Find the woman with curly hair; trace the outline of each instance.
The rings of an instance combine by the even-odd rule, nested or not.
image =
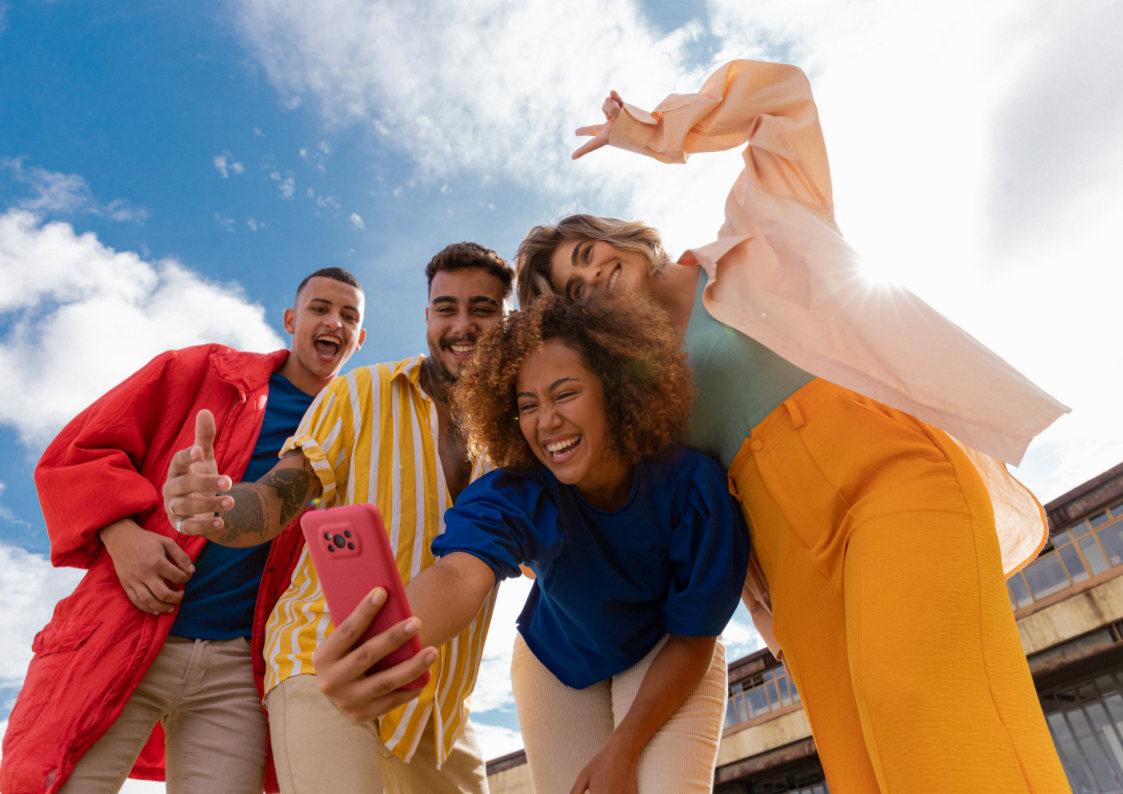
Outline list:
[[[455,388],[454,401],[471,450],[501,467],[469,485],[445,514],[445,530],[431,546],[439,560],[411,581],[406,591],[425,646],[439,646],[469,624],[499,580],[518,576],[523,565],[535,574],[534,586],[520,616],[512,666],[512,685],[535,792],[687,793],[711,791],[727,689],[724,650],[717,638],[739,601],[748,561],[748,534],[721,467],[706,455],[674,445],[684,428],[691,401],[690,373],[662,311],[639,299],[619,303],[576,302],[548,296],[522,312],[513,312],[483,338]]]
[[[642,224],[580,214],[532,230],[519,249],[516,265],[521,305],[553,292],[578,300],[594,294],[644,293],[669,312],[690,360],[697,395],[686,443],[712,453],[726,465],[753,530],[753,558],[744,599],[769,646],[782,655],[799,689],[830,787],[838,791],[1064,791],[1069,789],[1036,697],[1002,577],[1036,557],[1048,533],[1040,505],[995,458],[1017,464],[1031,438],[1067,410],[984,347],[903,288],[869,284],[835,226],[826,154],[807,79],[797,67],[735,60],[711,75],[698,94],[673,94],[649,114],[611,94],[602,105],[606,122],[576,131],[594,137],[573,153],[576,158],[609,144],[668,162],[684,162],[688,154],[747,145],[743,171],[732,188],[718,240],[670,261],[655,230]]]

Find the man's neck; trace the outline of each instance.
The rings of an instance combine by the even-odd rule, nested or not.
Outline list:
[[[298,389],[308,395],[315,396],[330,382],[331,378],[321,379],[302,367],[291,351],[284,364],[278,372]]]
[[[422,364],[420,378],[421,387],[437,406],[442,413],[448,411],[451,389],[453,381],[449,375],[432,356],[428,356]]]

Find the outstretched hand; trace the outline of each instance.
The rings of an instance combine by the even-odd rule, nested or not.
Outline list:
[[[233,485],[230,477],[219,474],[214,455],[215,423],[210,410],[201,409],[196,416],[194,445],[179,451],[173,456],[163,490],[164,504],[169,521],[178,532],[190,535],[206,535],[222,528],[224,523],[217,513],[230,510],[234,503],[233,498],[225,494]]]
[[[418,696],[421,689],[405,690],[399,689],[417,678],[437,660],[437,650],[431,647],[424,648],[412,658],[387,669],[367,675],[373,665],[397,649],[420,630],[420,621],[414,616],[355,646],[386,602],[387,594],[383,588],[375,588],[313,653],[313,662],[321,690],[344,715],[357,722],[373,720]]]
[[[608,144],[610,135],[623,104],[622,100],[617,92],[613,90],[605,99],[602,105],[602,111],[606,119],[604,123],[579,127],[574,134],[581,136],[593,136],[591,140],[587,141],[572,153],[572,159],[577,159]]]

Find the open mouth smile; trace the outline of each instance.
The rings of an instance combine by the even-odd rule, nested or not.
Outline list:
[[[314,346],[320,358],[325,361],[330,361],[335,359],[343,345],[341,339],[333,335],[321,335],[314,340]]]
[[[606,288],[606,292],[610,295],[614,294],[618,280],[622,272],[622,264],[617,264],[617,266],[610,275]]]
[[[547,442],[542,445],[546,452],[548,460],[552,463],[563,463],[573,457],[578,446],[582,440],[582,436],[578,434]]]

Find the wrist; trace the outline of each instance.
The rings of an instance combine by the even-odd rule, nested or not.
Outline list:
[[[130,519],[122,519],[102,528],[98,533],[100,539],[102,543],[108,550],[116,543],[114,542],[123,536],[130,533],[133,529],[141,529]]]

